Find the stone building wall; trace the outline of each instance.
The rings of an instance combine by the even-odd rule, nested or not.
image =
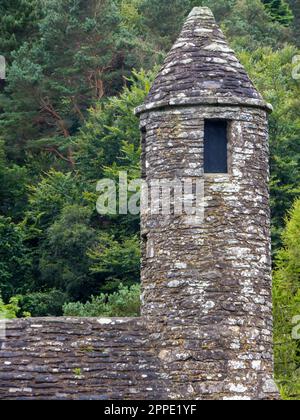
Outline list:
[[[187,216],[163,216],[151,215],[147,210],[142,217],[142,224],[145,250],[142,271],[143,297],[143,314],[152,333],[152,337],[162,348],[160,355],[165,370],[169,372],[174,386],[174,398],[243,398],[266,398],[269,392],[276,393],[273,380],[272,318],[269,191],[268,186],[268,132],[266,110],[253,107],[187,106],[183,107],[171,107],[144,113],[141,117],[141,128],[145,133],[146,178],[149,183],[155,179],[193,178],[204,179],[205,189],[205,210],[203,224],[197,225],[187,223]],[[203,158],[204,119],[221,119],[229,120],[229,145],[231,161],[228,175],[203,175]],[[151,253],[146,251],[151,243]]]

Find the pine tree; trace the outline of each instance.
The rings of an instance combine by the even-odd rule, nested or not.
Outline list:
[[[0,215],[0,295],[7,301],[13,296],[26,290],[29,286],[30,282],[29,275],[31,264],[31,260],[29,251],[24,243],[24,234],[21,228],[13,223],[10,218],[6,218]]]
[[[285,0],[262,0],[262,2],[265,6],[270,15],[274,21],[278,21],[281,25],[289,26],[293,20],[293,15],[291,10],[288,4]]]
[[[38,0],[1,0],[0,7],[0,55],[4,55],[9,64],[11,57],[11,53],[19,48],[26,39],[27,43],[29,40],[33,39],[37,32],[38,28],[38,23],[40,16],[40,10],[38,6]]]
[[[143,20],[144,26],[147,31],[149,36],[155,39],[156,46],[161,49],[168,50],[173,42],[174,42],[180,31],[184,18],[189,12],[191,8],[190,0],[143,0],[140,6],[140,10],[143,16]]]
[[[274,110],[269,117],[271,158],[271,196],[273,239],[273,252],[281,246],[281,235],[286,216],[296,199],[300,197],[300,140],[299,133],[300,123],[299,102],[300,84],[291,77],[292,69],[292,57],[299,54],[297,47],[287,46],[278,52],[268,48],[260,48],[254,53],[243,53],[240,57],[248,72],[267,102],[272,103]]]
[[[118,7],[114,0],[51,0],[40,0],[43,14],[39,27],[38,39],[32,44],[25,42],[13,56],[14,60],[8,72],[6,98],[0,102],[4,110],[0,125],[9,144],[10,157],[22,160],[25,151],[29,149],[35,152],[43,151],[50,153],[62,162],[74,167],[71,143],[73,135],[77,132],[84,120],[88,109],[102,99],[119,91],[124,83],[124,76],[128,75],[133,62],[130,52],[132,48],[131,35],[123,28]]]
[[[294,16],[293,31],[294,29],[294,39],[298,47],[299,45],[300,47],[300,4],[299,0],[288,0],[288,2],[293,12]]]

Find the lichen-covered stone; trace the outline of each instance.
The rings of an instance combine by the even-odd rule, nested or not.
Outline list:
[[[186,225],[183,216],[159,216],[146,213],[142,215],[142,236],[152,243],[153,255],[149,256],[144,255],[142,270],[143,298],[143,315],[147,321],[148,329],[152,327],[154,345],[161,347],[160,358],[173,385],[173,398],[211,398],[216,399],[246,397],[251,399],[274,398],[275,394],[264,392],[275,388],[266,386],[273,376],[271,281],[270,222],[268,179],[268,131],[266,111],[259,108],[241,107],[199,106],[195,107],[171,108],[142,113],[141,125],[146,132],[146,158],[149,163],[146,173],[147,180],[178,177],[184,178],[186,167],[193,167],[191,175],[196,179],[201,172],[205,185],[205,219],[201,226]],[[231,121],[230,133],[231,167],[228,175],[203,175],[203,154],[204,120],[220,118]],[[187,395],[186,383],[191,384],[191,395]],[[200,136],[194,139],[195,127]],[[186,358],[176,356],[188,353]],[[167,145],[172,141],[172,149]],[[183,129],[185,136],[180,135]]]
[[[0,399],[19,400],[45,400],[69,400],[138,399],[150,398],[159,399],[167,398],[168,380],[163,378],[160,372],[160,360],[151,347],[142,320],[138,319],[108,319],[104,320],[90,319],[62,318],[53,319],[46,318],[37,320],[33,319],[15,320],[8,322],[6,331],[7,337],[5,341],[0,342]],[[19,337],[15,337],[18,331]]]
[[[137,109],[137,113],[159,107],[170,105],[216,104],[243,105],[246,101],[249,106],[272,107],[265,103],[231,48],[227,44],[225,37],[215,20],[211,10],[207,8],[194,8],[189,16],[177,41],[167,56],[163,67],[156,79],[144,104]]]
[[[185,215],[157,215],[145,210],[142,216],[142,234],[145,250],[150,240],[152,253],[143,252],[142,276],[143,292],[143,315],[152,334],[153,344],[160,349],[160,359],[172,384],[171,393],[173,398],[216,399],[270,399],[278,397],[273,378],[271,263],[270,242],[269,175],[269,157],[267,113],[271,108],[263,100],[228,46],[210,11],[205,8],[197,8],[190,15],[179,39],[171,51],[149,94],[145,104],[137,109],[144,137],[145,178],[149,185],[155,179],[191,179],[204,181],[204,221],[199,224],[187,224]],[[221,120],[228,120],[229,154],[229,174],[204,174],[204,120]]]

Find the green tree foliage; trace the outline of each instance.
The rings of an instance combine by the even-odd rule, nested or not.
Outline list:
[[[29,204],[28,209],[25,214],[25,219],[28,229],[29,236],[33,238],[38,237],[43,237],[46,231],[55,221],[60,214],[65,205],[72,204],[79,202],[82,197],[81,179],[75,174],[69,172],[65,173],[59,172],[52,169],[45,175],[42,178],[38,184],[29,187]]]
[[[274,276],[274,301],[275,335],[276,371],[284,396],[293,399],[300,399],[300,344],[299,338],[293,336],[293,330],[299,335],[300,328],[296,326],[300,324],[300,218],[300,200],[297,200],[290,214],[286,228],[283,234],[283,248],[278,252],[276,260],[276,268]]]
[[[266,100],[273,105],[274,110],[270,117],[271,173],[271,194],[272,216],[273,237],[274,251],[281,243],[281,234],[287,212],[293,204],[296,198],[300,196],[300,108],[299,103],[300,83],[292,78],[292,58],[300,53],[295,47],[286,47],[278,52],[268,48],[261,48],[253,53],[244,52],[240,56],[249,73]]]
[[[131,284],[136,282],[140,277],[140,242],[139,238],[135,236],[129,239],[117,240],[106,234],[101,236],[98,240],[97,246],[89,251],[88,255],[92,261],[91,270],[92,273],[100,273],[104,274],[108,281],[107,288],[113,289],[122,281],[126,284]]]
[[[167,0],[142,0],[140,6],[140,11],[143,17],[143,24],[148,33],[148,37],[154,38],[156,48],[163,50],[168,50],[172,42],[174,42],[179,33],[184,19],[191,8],[190,0],[174,0],[171,2]],[[163,20],[162,16],[169,18]]]
[[[15,297],[11,298],[8,304],[5,304],[0,294],[0,320],[3,319],[12,319],[17,318],[18,315],[20,310],[19,302],[19,298]]]
[[[140,8],[146,30],[145,35],[149,33],[150,38],[155,39],[156,43],[156,47],[167,51],[178,35],[183,21],[193,7],[202,6],[207,6],[211,8],[232,44],[236,49],[243,50],[245,49],[254,51],[262,45],[276,47],[283,46],[285,42],[291,39],[291,32],[289,26],[293,17],[287,3],[283,0],[279,0],[280,5],[277,9],[277,20],[266,6],[259,0],[181,0],[171,2],[168,0],[142,0]],[[273,6],[272,11],[274,13],[275,6]],[[168,17],[165,19],[161,18],[164,16]]]
[[[0,140],[0,213],[5,216],[12,217],[16,221],[20,221],[27,206],[27,183],[29,180],[28,171],[26,167],[22,167],[12,163],[8,163],[5,155],[4,142]]]
[[[139,176],[139,160],[140,154],[138,120],[133,113],[134,107],[141,103],[149,90],[152,72],[149,76],[142,72],[131,79],[131,88],[126,87],[119,98],[111,98],[102,110],[92,110],[89,118],[74,145],[78,173],[64,173],[51,170],[37,185],[30,188],[29,207],[25,215],[27,239],[34,251],[35,271],[35,285],[37,289],[56,288],[68,294],[71,299],[86,300],[92,293],[96,293],[102,288],[114,289],[121,280],[132,284],[139,280],[139,243],[137,239],[129,239],[140,230],[138,217],[124,216],[121,221],[114,217],[104,218],[96,214],[95,207],[97,196],[95,191],[97,179],[101,179],[102,176],[114,178],[119,168],[132,174],[132,177]]]
[[[33,43],[24,42],[18,50],[13,53],[13,61],[8,72],[6,94],[0,103],[4,110],[0,126],[5,134],[10,156],[22,160],[26,151],[30,150],[36,153],[44,151],[65,162],[73,169],[74,165],[71,143],[72,136],[76,133],[86,118],[87,110],[105,97],[119,92],[124,83],[124,77],[129,75],[133,64],[140,65],[140,60],[133,55],[136,39],[122,23],[122,17],[118,3],[112,0],[40,0],[43,14],[39,27],[38,39]]]
[[[12,223],[11,219],[0,215],[0,288],[2,296],[5,300],[25,290],[30,287],[29,274],[30,274],[31,262],[30,255],[24,243],[24,235],[20,227]]]
[[[38,23],[40,15],[40,10],[38,0],[1,0],[0,7],[0,54],[4,56],[8,62],[10,62],[11,52],[17,50],[25,40],[28,41],[34,38],[38,30]]]
[[[47,292],[43,292],[29,293],[25,295],[19,297],[19,302],[20,310],[24,313],[30,313],[32,317],[63,316],[63,305],[69,301],[69,296],[61,291],[53,289]],[[21,312],[17,312],[18,314]]]
[[[20,212],[22,229],[14,225],[11,219],[5,219],[8,228],[22,232],[22,244],[30,250],[30,265],[32,282],[29,286],[24,283],[24,289],[12,288],[4,295],[6,300],[16,293],[24,293],[22,300],[22,310],[31,312],[34,316],[62,314],[53,302],[55,293],[62,293],[62,298],[56,300],[62,309],[62,299],[86,301],[91,295],[104,291],[115,291],[122,280],[126,286],[139,282],[139,216],[101,216],[96,213],[96,181],[104,176],[117,180],[119,170],[128,172],[129,180],[140,176],[140,152],[138,120],[133,113],[133,109],[142,102],[149,90],[154,74],[142,71],[130,79],[130,87],[125,87],[120,96],[107,99],[106,105],[91,111],[82,130],[73,143],[77,171],[70,172],[51,169],[40,178],[37,183],[29,185],[29,175],[21,184],[21,190],[25,184],[26,199]],[[7,161],[2,147],[0,170],[4,181],[8,183],[7,168]],[[15,247],[11,252],[17,255],[17,240],[12,240]],[[16,217],[16,211],[12,208],[12,212]],[[4,266],[7,258],[3,257]],[[23,273],[20,278],[25,279]]]
[[[66,304],[64,307],[64,315],[67,316],[90,317],[122,317],[127,316],[135,317],[140,315],[140,295],[141,291],[139,285],[134,285],[130,287],[126,287],[120,284],[118,291],[111,294],[102,294],[96,297],[92,297],[90,302],[83,304],[78,302]]]
[[[288,3],[284,0],[262,0],[262,3],[265,5],[266,9],[274,21],[278,21],[280,24],[288,26],[293,20],[294,18],[293,14],[290,8]]]
[[[288,1],[293,12],[294,17],[293,28],[293,34],[294,42],[298,45],[296,46],[300,47],[300,2],[297,0],[290,0]]]
[[[291,33],[290,28],[273,19],[260,0],[235,0],[233,6],[230,6],[230,12],[223,17],[220,17],[224,31],[229,39],[231,40],[231,44],[237,51],[246,50],[254,52],[259,48],[263,46],[277,49],[284,46],[291,38]],[[232,5],[232,0],[226,0],[226,3],[230,2]]]
[[[99,180],[104,174],[105,168],[110,167],[115,163],[121,164],[125,162],[122,156],[122,148],[126,145],[133,144],[136,151],[140,146],[140,133],[137,119],[134,114],[134,108],[141,104],[149,91],[151,83],[154,78],[154,72],[146,73],[142,70],[140,73],[134,72],[132,77],[128,80],[130,87],[125,87],[120,96],[109,98],[105,104],[89,111],[89,116],[75,142],[76,148],[76,161],[78,169],[83,173],[86,178],[93,180]]]
[[[87,299],[95,289],[95,283],[99,285],[89,273],[90,264],[87,255],[88,250],[96,244],[97,238],[96,230],[91,225],[91,209],[77,205],[71,206],[65,206],[57,220],[52,224],[46,232],[46,238],[42,245],[41,250],[39,264],[42,285],[46,287],[55,288],[65,291],[71,299]]]

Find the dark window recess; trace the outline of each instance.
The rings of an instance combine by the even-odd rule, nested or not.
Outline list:
[[[228,173],[228,129],[227,131],[228,126],[227,121],[223,120],[206,120],[205,123],[204,146],[204,173]]]

